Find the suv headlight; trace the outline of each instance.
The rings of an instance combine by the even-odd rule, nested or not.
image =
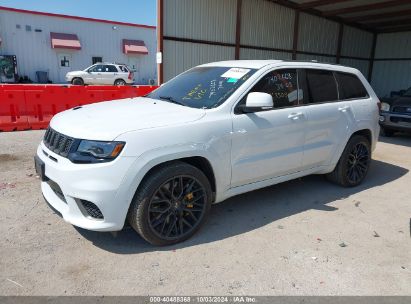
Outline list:
[[[77,163],[85,163],[108,162],[114,160],[120,153],[125,146],[125,142],[109,142],[99,141],[81,140],[75,152],[69,154],[69,158],[72,162]]]
[[[390,105],[388,103],[382,102],[381,105],[381,110],[384,111],[388,112],[390,109]]]

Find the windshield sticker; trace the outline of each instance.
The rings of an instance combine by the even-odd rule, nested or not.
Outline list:
[[[226,78],[239,79],[246,75],[250,70],[251,69],[236,68],[232,68],[230,69],[222,75],[220,76]]]

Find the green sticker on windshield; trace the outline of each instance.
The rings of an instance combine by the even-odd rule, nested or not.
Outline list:
[[[229,83],[235,83],[239,80],[234,78],[230,78],[226,81]]]

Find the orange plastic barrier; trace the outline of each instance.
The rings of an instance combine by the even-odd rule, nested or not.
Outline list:
[[[142,96],[147,94],[158,87],[156,86],[82,86],[60,85],[30,85],[0,85],[0,131],[8,131],[38,129],[43,129],[47,127],[52,117],[56,114],[67,109],[82,105],[111,100]]]

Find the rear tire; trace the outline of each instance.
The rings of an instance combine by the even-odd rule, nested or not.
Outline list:
[[[395,131],[393,130],[388,129],[383,127],[381,127],[380,130],[380,135],[384,137],[392,137],[394,135]]]
[[[77,77],[77,78],[72,79],[71,83],[73,84],[71,85],[84,85],[84,83],[83,79]]]
[[[126,85],[126,82],[122,79],[117,79],[116,81],[115,79],[114,85],[118,86],[122,86]]]
[[[334,170],[326,176],[328,180],[344,187],[353,187],[362,183],[368,171],[371,159],[371,152],[370,143],[366,137],[359,135],[355,135],[350,138]]]
[[[183,162],[177,161],[157,168],[147,177],[143,181],[137,190],[130,207],[129,212],[127,217],[130,224],[140,235],[140,236],[153,245],[162,246],[169,245],[181,242],[189,238],[198,231],[205,221],[208,215],[211,206],[212,194],[210,183],[204,173],[195,167]]]

